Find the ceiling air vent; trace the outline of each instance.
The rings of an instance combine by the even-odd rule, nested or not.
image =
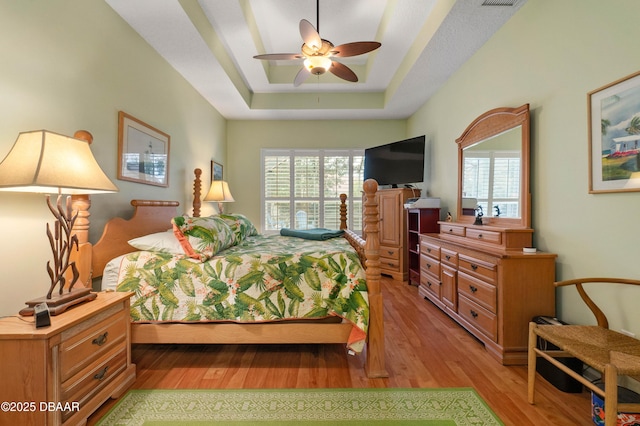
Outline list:
[[[518,0],[484,0],[481,5],[484,6],[514,6],[515,4]]]

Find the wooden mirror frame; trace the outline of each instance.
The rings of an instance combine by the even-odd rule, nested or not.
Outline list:
[[[463,155],[464,149],[479,142],[505,132],[521,125],[521,154],[520,199],[521,217],[517,218],[495,217],[488,217],[488,225],[509,228],[530,228],[531,224],[530,205],[531,200],[530,187],[530,122],[529,103],[516,108],[501,107],[488,111],[477,118],[470,124],[456,141],[458,145],[458,188],[457,221],[464,223],[473,223],[476,216],[462,216]]]

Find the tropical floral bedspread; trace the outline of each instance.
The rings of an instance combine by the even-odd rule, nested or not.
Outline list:
[[[369,309],[364,270],[356,253],[345,238],[335,238],[325,241],[311,241],[293,237],[257,235],[223,251],[205,262],[161,252],[141,251],[126,255],[122,260],[117,290],[134,292],[131,302],[131,317],[136,322],[172,321],[177,322],[215,321],[256,322],[304,318],[323,318],[329,316],[339,316],[355,324],[348,343],[352,349],[358,351],[363,347],[369,320]]]

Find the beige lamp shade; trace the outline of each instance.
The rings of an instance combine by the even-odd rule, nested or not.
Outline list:
[[[213,202],[234,202],[235,200],[230,192],[229,187],[227,182],[222,180],[216,180],[211,182],[211,186],[209,191],[203,200]]]
[[[43,130],[20,133],[10,152],[0,164],[0,190],[5,191],[74,194],[88,194],[117,192],[118,188],[110,181],[98,164],[91,151],[89,142]]]

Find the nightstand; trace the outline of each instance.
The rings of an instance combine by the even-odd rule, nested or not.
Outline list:
[[[51,317],[51,326],[36,329],[32,317],[25,317],[26,322],[14,317],[0,319],[0,344],[2,355],[0,363],[0,401],[3,405],[0,414],[3,424],[38,425],[69,425],[84,424],[87,417],[108,399],[120,396],[136,379],[135,365],[131,363],[131,344],[129,299],[132,293],[113,292],[109,293],[99,293],[95,300],[77,306],[60,315]]]

